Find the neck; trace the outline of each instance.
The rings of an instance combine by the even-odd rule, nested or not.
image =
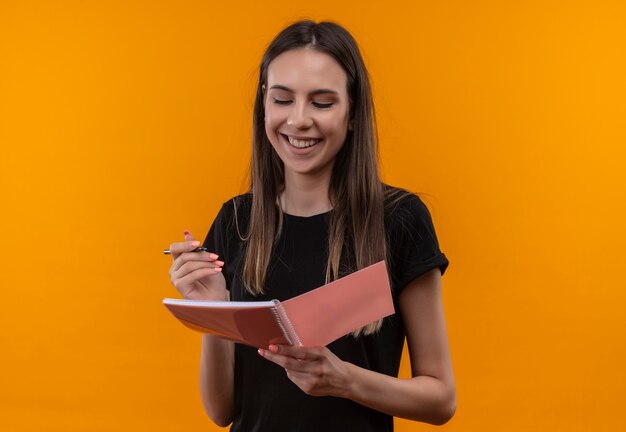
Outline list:
[[[330,175],[324,175],[326,174],[301,176],[290,172],[285,172],[285,188],[280,197],[281,206],[284,212],[291,215],[307,217],[327,212],[333,208],[328,196],[330,180]]]

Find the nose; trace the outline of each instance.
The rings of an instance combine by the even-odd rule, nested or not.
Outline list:
[[[303,103],[294,103],[287,119],[287,125],[292,126],[298,129],[306,129],[310,128],[313,124],[313,119],[308,111],[308,107],[306,103],[302,102]]]

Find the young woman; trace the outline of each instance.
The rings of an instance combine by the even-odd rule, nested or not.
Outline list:
[[[440,251],[429,212],[417,196],[382,183],[378,171],[375,122],[369,78],[356,43],[347,31],[335,23],[302,21],[285,28],[269,45],[261,64],[253,118],[253,144],[250,192],[224,203],[203,244],[210,252],[191,252],[201,244],[187,231],[184,242],[172,243],[171,281],[185,298],[193,299],[247,301],[291,298],[381,260],[387,261],[397,314],[367,326],[324,347],[270,346],[269,350],[256,349],[203,335],[199,385],[206,413],[221,427],[232,423],[231,431],[393,431],[393,416],[441,425],[451,418],[455,410],[455,388],[441,298],[441,277],[449,262]],[[408,344],[413,379],[397,379],[405,335]]]

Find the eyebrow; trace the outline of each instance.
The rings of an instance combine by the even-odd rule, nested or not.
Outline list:
[[[313,95],[324,94],[334,94],[339,95],[339,92],[335,91],[336,90],[327,89],[321,88],[323,89],[317,89],[310,92],[309,94]],[[277,84],[270,87],[270,91],[272,89],[277,89],[284,90],[289,92],[294,93],[294,91],[288,87],[283,85]]]

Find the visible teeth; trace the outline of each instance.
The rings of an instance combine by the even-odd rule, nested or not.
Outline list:
[[[309,140],[303,141],[305,140],[297,140],[289,136],[288,137],[289,143],[299,148],[304,148],[312,146],[319,142],[321,140]]]

